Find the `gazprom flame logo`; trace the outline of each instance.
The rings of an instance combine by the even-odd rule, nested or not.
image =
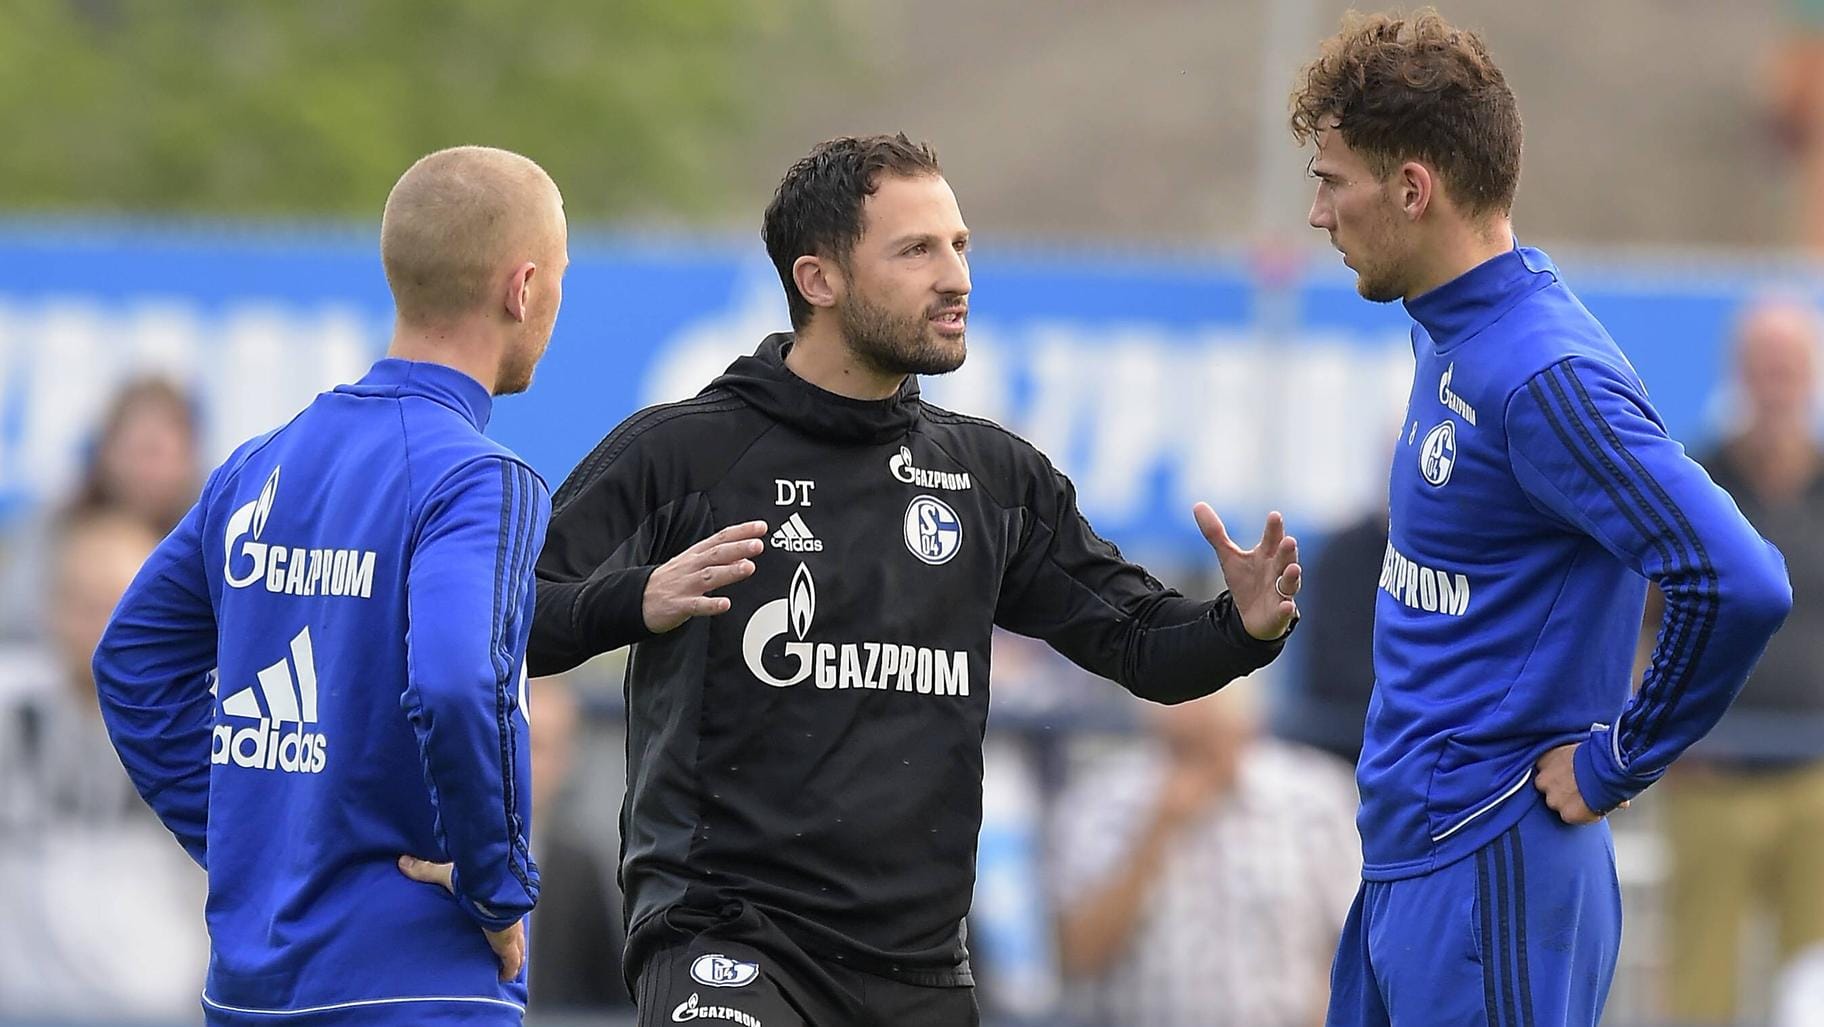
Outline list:
[[[804,639],[811,624],[815,611],[815,587],[807,567],[801,563],[794,573],[789,591],[789,611],[792,628],[800,640]]]
[[[230,587],[243,588],[262,578],[266,572],[266,546],[260,541],[275,499],[281,469],[276,466],[265,482],[255,501],[245,504],[232,514],[226,527],[224,547],[227,554],[223,577]],[[235,556],[234,543],[250,533],[252,539],[243,543],[241,555],[250,559],[250,571],[244,575],[237,575],[232,571]]]
[[[813,645],[805,640],[814,618],[816,601],[814,582],[807,567],[800,563],[794,573],[786,597],[766,603],[755,612],[744,630],[742,648],[744,659],[750,671],[760,680],[775,687],[789,687],[806,679],[812,672]],[[796,639],[785,643],[785,657],[797,661],[789,677],[779,677],[767,671],[764,658],[766,649],[771,640],[789,631]]]

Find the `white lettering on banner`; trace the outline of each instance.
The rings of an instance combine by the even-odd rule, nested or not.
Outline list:
[[[1188,328],[1141,323],[1118,326],[1037,318],[1015,322],[979,315],[972,319],[967,363],[955,373],[921,380],[923,393],[947,408],[998,421],[1032,442],[1073,478],[1083,510],[1104,534],[1207,499],[1224,509],[1281,509],[1316,519],[1303,530],[1332,526],[1385,497],[1389,448],[1386,441],[1409,395],[1413,365],[1409,340],[1403,330],[1375,336],[1303,332],[1276,345],[1245,329],[1213,325]],[[643,403],[686,399],[783,320],[777,280],[757,281],[725,310],[687,325],[660,347],[643,383]],[[920,448],[918,460],[950,465],[939,453]]]
[[[181,298],[135,298],[126,302],[67,297],[29,303],[0,297],[0,425],[0,496],[35,500],[67,492],[79,473],[83,447],[111,396],[125,381],[146,374],[166,376],[196,392],[206,432],[204,463],[212,466],[245,439],[278,426],[322,390],[360,377],[385,345],[387,322],[346,303],[303,306],[242,302],[220,308]]]

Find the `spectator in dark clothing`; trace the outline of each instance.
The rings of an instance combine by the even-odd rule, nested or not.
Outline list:
[[[540,678],[531,683],[529,728],[532,746],[534,821],[538,834],[534,853],[541,872],[541,899],[530,925],[530,1001],[534,1011],[597,1012],[633,1008],[621,980],[620,968],[624,939],[620,924],[620,904],[599,852],[576,832],[574,822],[567,817],[563,793],[570,778],[578,718],[578,703],[568,683],[560,677]]]
[[[1739,324],[1733,357],[1744,414],[1740,429],[1700,460],[1718,484],[1730,491],[1748,520],[1785,555],[1795,601],[1785,629],[1773,638],[1735,703],[1717,726],[1668,776],[1666,811],[1672,862],[1670,900],[1673,934],[1668,1012],[1680,1023],[1735,1023],[1744,1012],[1742,997],[1764,991],[1765,983],[1740,981],[1743,930],[1757,911],[1772,915],[1782,962],[1824,940],[1824,458],[1815,436],[1817,361],[1820,328],[1817,312],[1798,302],[1766,301],[1751,308]]]
[[[1387,512],[1380,507],[1329,536],[1318,548],[1305,604],[1304,643],[1300,644],[1293,685],[1281,699],[1275,713],[1275,735],[1329,752],[1354,765],[1360,756],[1368,706],[1374,683],[1372,647],[1376,588],[1389,538]]]

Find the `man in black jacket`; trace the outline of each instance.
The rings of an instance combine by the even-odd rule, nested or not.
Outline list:
[[[1258,546],[1242,551],[1204,503],[1194,516],[1217,555],[1230,591],[1200,603],[1169,590],[1098,537],[1077,512],[1073,487],[1040,453],[999,426],[921,402],[915,375],[946,373],[963,363],[969,290],[968,233],[933,151],[900,135],[830,140],[791,168],[766,213],[763,235],[788,296],[794,333],[771,336],[693,399],[641,411],[616,428],[559,489],[543,555],[530,656],[532,674],[555,673],[605,650],[635,643],[627,677],[628,769],[621,871],[630,928],[625,969],[645,1023],[959,1025],[977,1022],[962,925],[972,896],[993,626],[1041,638],[1080,665],[1160,703],[1200,697],[1274,659],[1296,615],[1297,548],[1274,513]]]

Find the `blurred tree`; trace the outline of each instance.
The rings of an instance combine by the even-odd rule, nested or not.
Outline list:
[[[572,220],[659,214],[704,215],[716,213],[728,155],[768,92],[753,80],[757,53],[780,43],[821,51],[839,29],[824,14],[827,0],[457,0],[8,0],[0,17],[0,123],[9,128],[9,152],[0,162],[0,202],[14,209],[253,214],[376,214],[389,187],[411,160],[441,146],[478,142],[518,150],[540,161],[562,185]]]

